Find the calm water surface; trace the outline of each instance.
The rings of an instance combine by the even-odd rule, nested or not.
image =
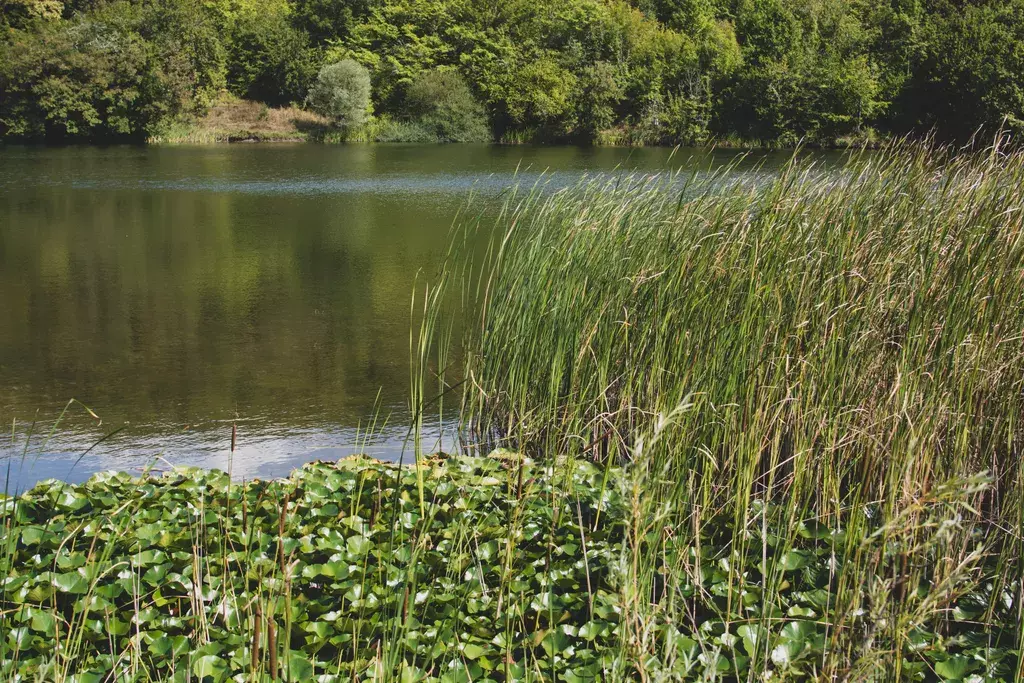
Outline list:
[[[436,272],[454,216],[472,195],[475,207],[496,206],[502,191],[515,183],[533,184],[542,172],[553,187],[574,182],[585,174],[665,171],[687,163],[688,156],[665,149],[595,149],[468,146],[397,146],[235,145],[198,147],[0,148],[0,418],[8,426],[0,448],[0,480],[22,489],[45,477],[79,480],[106,468],[132,471],[175,464],[230,468],[237,477],[280,476],[305,461],[363,451],[391,460],[401,456],[409,418],[407,410],[410,302],[414,283]],[[750,173],[767,173],[786,157],[779,155],[755,171],[756,157],[740,165]],[[360,438],[375,415],[388,423],[364,443]],[[55,419],[71,398],[91,408],[97,420],[75,403],[54,430]],[[719,153],[700,162],[710,167],[733,160],[736,153]],[[238,449],[230,455],[231,424],[238,424]]]

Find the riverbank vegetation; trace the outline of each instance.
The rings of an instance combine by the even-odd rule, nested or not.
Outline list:
[[[423,487],[413,471],[359,459],[305,466],[286,480],[232,485],[225,474],[183,469],[143,481],[123,475],[99,475],[80,487],[49,481],[0,509],[5,533],[0,551],[0,634],[1,680],[68,681],[380,680],[533,680],[592,675],[625,666],[614,661],[618,606],[612,588],[621,518],[617,493],[606,489],[604,472],[590,463],[558,470],[517,458],[452,458],[424,462]]]
[[[755,629],[746,651],[758,679],[784,675],[791,664],[775,644],[803,608],[785,601],[796,571],[814,563],[800,539],[818,538],[828,559],[817,579],[823,603],[811,611],[824,647],[804,663],[804,673],[826,679],[869,680],[884,670],[886,680],[1020,680],[1024,593],[1024,428],[1024,156],[995,149],[969,157],[911,144],[869,156],[852,156],[842,167],[825,169],[796,161],[778,175],[741,179],[729,173],[589,181],[572,190],[509,197],[487,262],[476,265],[456,249],[450,287],[461,281],[474,331],[466,341],[464,428],[476,443],[498,445],[531,455],[571,453],[598,462],[627,462],[637,523],[624,542],[635,552],[629,604],[644,613],[628,647],[638,663],[649,654],[661,667],[673,649],[652,624],[692,623],[735,647]],[[698,606],[685,577],[695,574],[708,538],[718,538],[728,550],[718,557],[728,588],[708,590],[745,615],[723,626]],[[920,658],[931,647],[950,648],[948,666]],[[965,655],[956,648],[967,642],[986,643],[991,655]],[[978,589],[983,591],[965,631],[957,623]]]
[[[327,139],[534,141],[627,144],[700,144],[712,141],[790,146],[800,140],[826,145],[871,143],[883,137],[934,132],[944,139],[967,139],[979,129],[1018,128],[1024,117],[1024,0],[944,0],[940,2],[832,0],[555,0],[482,3],[471,0],[212,0],[4,0],[0,14],[0,138],[5,140],[96,141],[174,138],[203,117],[222,91],[269,107],[306,106],[322,68],[351,59],[367,70],[372,90],[368,122],[364,130],[308,137]],[[444,90],[415,85],[423,80],[446,83]],[[449,100],[454,92],[463,102],[453,108]]]
[[[441,412],[432,397],[462,399],[462,455],[416,458],[405,468],[362,460],[309,464],[284,481],[232,483],[222,474],[181,469],[147,480],[104,474],[81,486],[46,481],[21,497],[1,501],[0,672],[25,680],[399,680],[403,681],[800,680],[1014,681],[1024,676],[1024,428],[1024,155],[999,149],[959,157],[939,148],[905,144],[826,169],[796,159],[778,175],[702,174],[596,179],[559,191],[510,192],[495,226],[481,218],[461,223],[446,268],[430,291],[414,352],[413,406],[421,423]],[[465,366],[453,372],[446,320],[454,300],[466,307]],[[497,228],[491,249],[480,256],[472,232]]]

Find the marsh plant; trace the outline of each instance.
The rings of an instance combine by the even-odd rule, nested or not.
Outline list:
[[[447,268],[415,304],[410,346],[414,435],[461,396],[463,454],[431,456],[416,446],[412,468],[360,460],[309,464],[286,480],[238,484],[221,474],[182,469],[146,479],[104,474],[81,486],[45,481],[23,496],[0,500],[0,679],[34,681],[293,680],[508,681],[769,681],[796,680],[1020,681],[1022,625],[1024,334],[1024,155],[994,146],[983,154],[957,154],[930,146],[902,145],[825,169],[795,159],[779,174],[702,173],[592,179],[570,189],[509,192],[487,254],[478,254],[473,231],[494,226],[481,218],[460,222]],[[451,348],[451,301],[460,301],[470,319],[460,350]]]
[[[504,446],[534,457],[566,456],[627,465],[619,484],[630,486],[632,526],[624,542],[630,562],[622,597],[621,645],[641,677],[663,673],[687,651],[659,629],[686,623],[707,654],[704,671],[742,678],[768,678],[795,672],[831,678],[1020,678],[1022,578],[1024,351],[1024,155],[994,145],[982,154],[960,154],[926,145],[898,145],[877,155],[855,155],[829,170],[795,158],[780,174],[744,178],[729,171],[591,180],[567,190],[511,195],[486,260],[474,270],[455,249],[453,283],[463,282],[467,308],[476,321],[467,343],[463,418],[479,444]],[[781,639],[795,628],[807,647],[788,648]],[[707,595],[709,570],[723,580]]]

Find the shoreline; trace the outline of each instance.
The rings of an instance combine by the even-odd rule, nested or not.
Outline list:
[[[548,142],[536,141],[514,142],[505,141],[483,142],[434,142],[400,141],[344,140],[327,141],[295,136],[279,136],[233,131],[206,136],[168,140],[158,137],[142,140],[66,141],[22,140],[14,142],[0,142],[0,149],[15,147],[31,148],[104,147],[128,146],[135,147],[165,147],[303,144],[329,146],[360,145],[373,146],[406,146],[429,147],[466,146],[491,147],[540,147],[594,149],[689,149],[711,152],[717,150],[737,151],[792,152],[804,149],[824,152],[879,151],[886,147],[886,141],[845,145],[824,145],[817,143],[808,143],[797,145],[776,145],[763,143],[726,140],[700,145],[636,144],[581,144],[569,142]]]
[[[472,142],[468,143],[394,139],[390,136],[383,140],[377,139],[400,122],[386,117],[371,119],[363,129],[349,136],[331,127],[325,118],[297,106],[273,107],[257,102],[224,95],[204,116],[194,121],[173,123],[165,132],[144,139],[63,141],[21,140],[14,144],[30,146],[103,146],[125,144],[144,146],[201,146],[208,145],[306,143],[310,144],[455,145],[533,146],[630,149],[653,148],[672,149],[676,147],[709,151],[720,149],[742,151],[793,151],[799,149],[833,151],[874,150],[885,146],[889,139],[877,138],[870,131],[862,138],[839,139],[830,144],[819,142],[774,143],[754,139],[748,140],[729,136],[698,144],[685,145],[630,143],[630,130],[615,128],[602,131],[592,143],[575,142],[571,139],[546,139],[543,135],[531,136],[512,132],[507,137],[489,142]]]

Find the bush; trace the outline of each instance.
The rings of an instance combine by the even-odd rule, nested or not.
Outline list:
[[[185,115],[202,114],[226,85],[226,53],[223,43],[223,24],[220,15],[202,0],[152,0],[146,3],[138,3],[139,10],[134,10],[135,2],[120,2],[101,5],[91,16],[108,17],[106,21],[113,26],[126,26],[125,22],[138,11],[142,13],[134,27],[146,42],[151,54],[158,55],[158,61],[148,60],[131,64],[142,73],[146,81],[163,81],[162,87],[170,89],[174,94],[160,96],[177,98],[171,107]],[[115,52],[115,60],[125,59]]]
[[[436,134],[418,122],[412,121],[399,121],[387,119],[379,122],[377,129],[373,134],[374,142],[391,143],[435,143],[440,142]]]
[[[602,61],[585,68],[578,83],[579,90],[574,104],[577,112],[576,131],[579,140],[585,142],[595,142],[601,132],[609,128],[614,124],[616,115],[615,107],[624,97],[624,92],[618,80],[614,66],[607,62]]]
[[[296,29],[307,35],[315,45],[321,46],[331,40],[347,40],[354,26],[369,13],[370,5],[369,0],[292,0],[289,4],[291,8],[291,20]]]
[[[365,123],[370,107],[370,77],[366,68],[351,60],[345,60],[322,67],[314,84],[310,90],[307,101],[310,109],[330,119],[339,128],[349,129],[361,126]]]
[[[492,137],[483,108],[474,97],[464,79],[454,71],[438,69],[424,72],[412,83],[407,92],[406,101],[407,112],[419,126],[442,142],[490,142]]]
[[[669,144],[695,145],[706,143],[709,136],[708,123],[711,112],[711,102],[706,98],[692,97],[677,93],[672,93],[667,97],[662,117],[662,129],[661,142]]]
[[[897,103],[904,119],[897,124],[897,130],[918,131],[933,129],[944,139],[964,139],[981,130],[986,137],[1005,122],[1010,129],[1024,130],[1024,0],[1015,0],[969,6],[960,11],[934,17],[926,27],[924,45],[912,78]]]

